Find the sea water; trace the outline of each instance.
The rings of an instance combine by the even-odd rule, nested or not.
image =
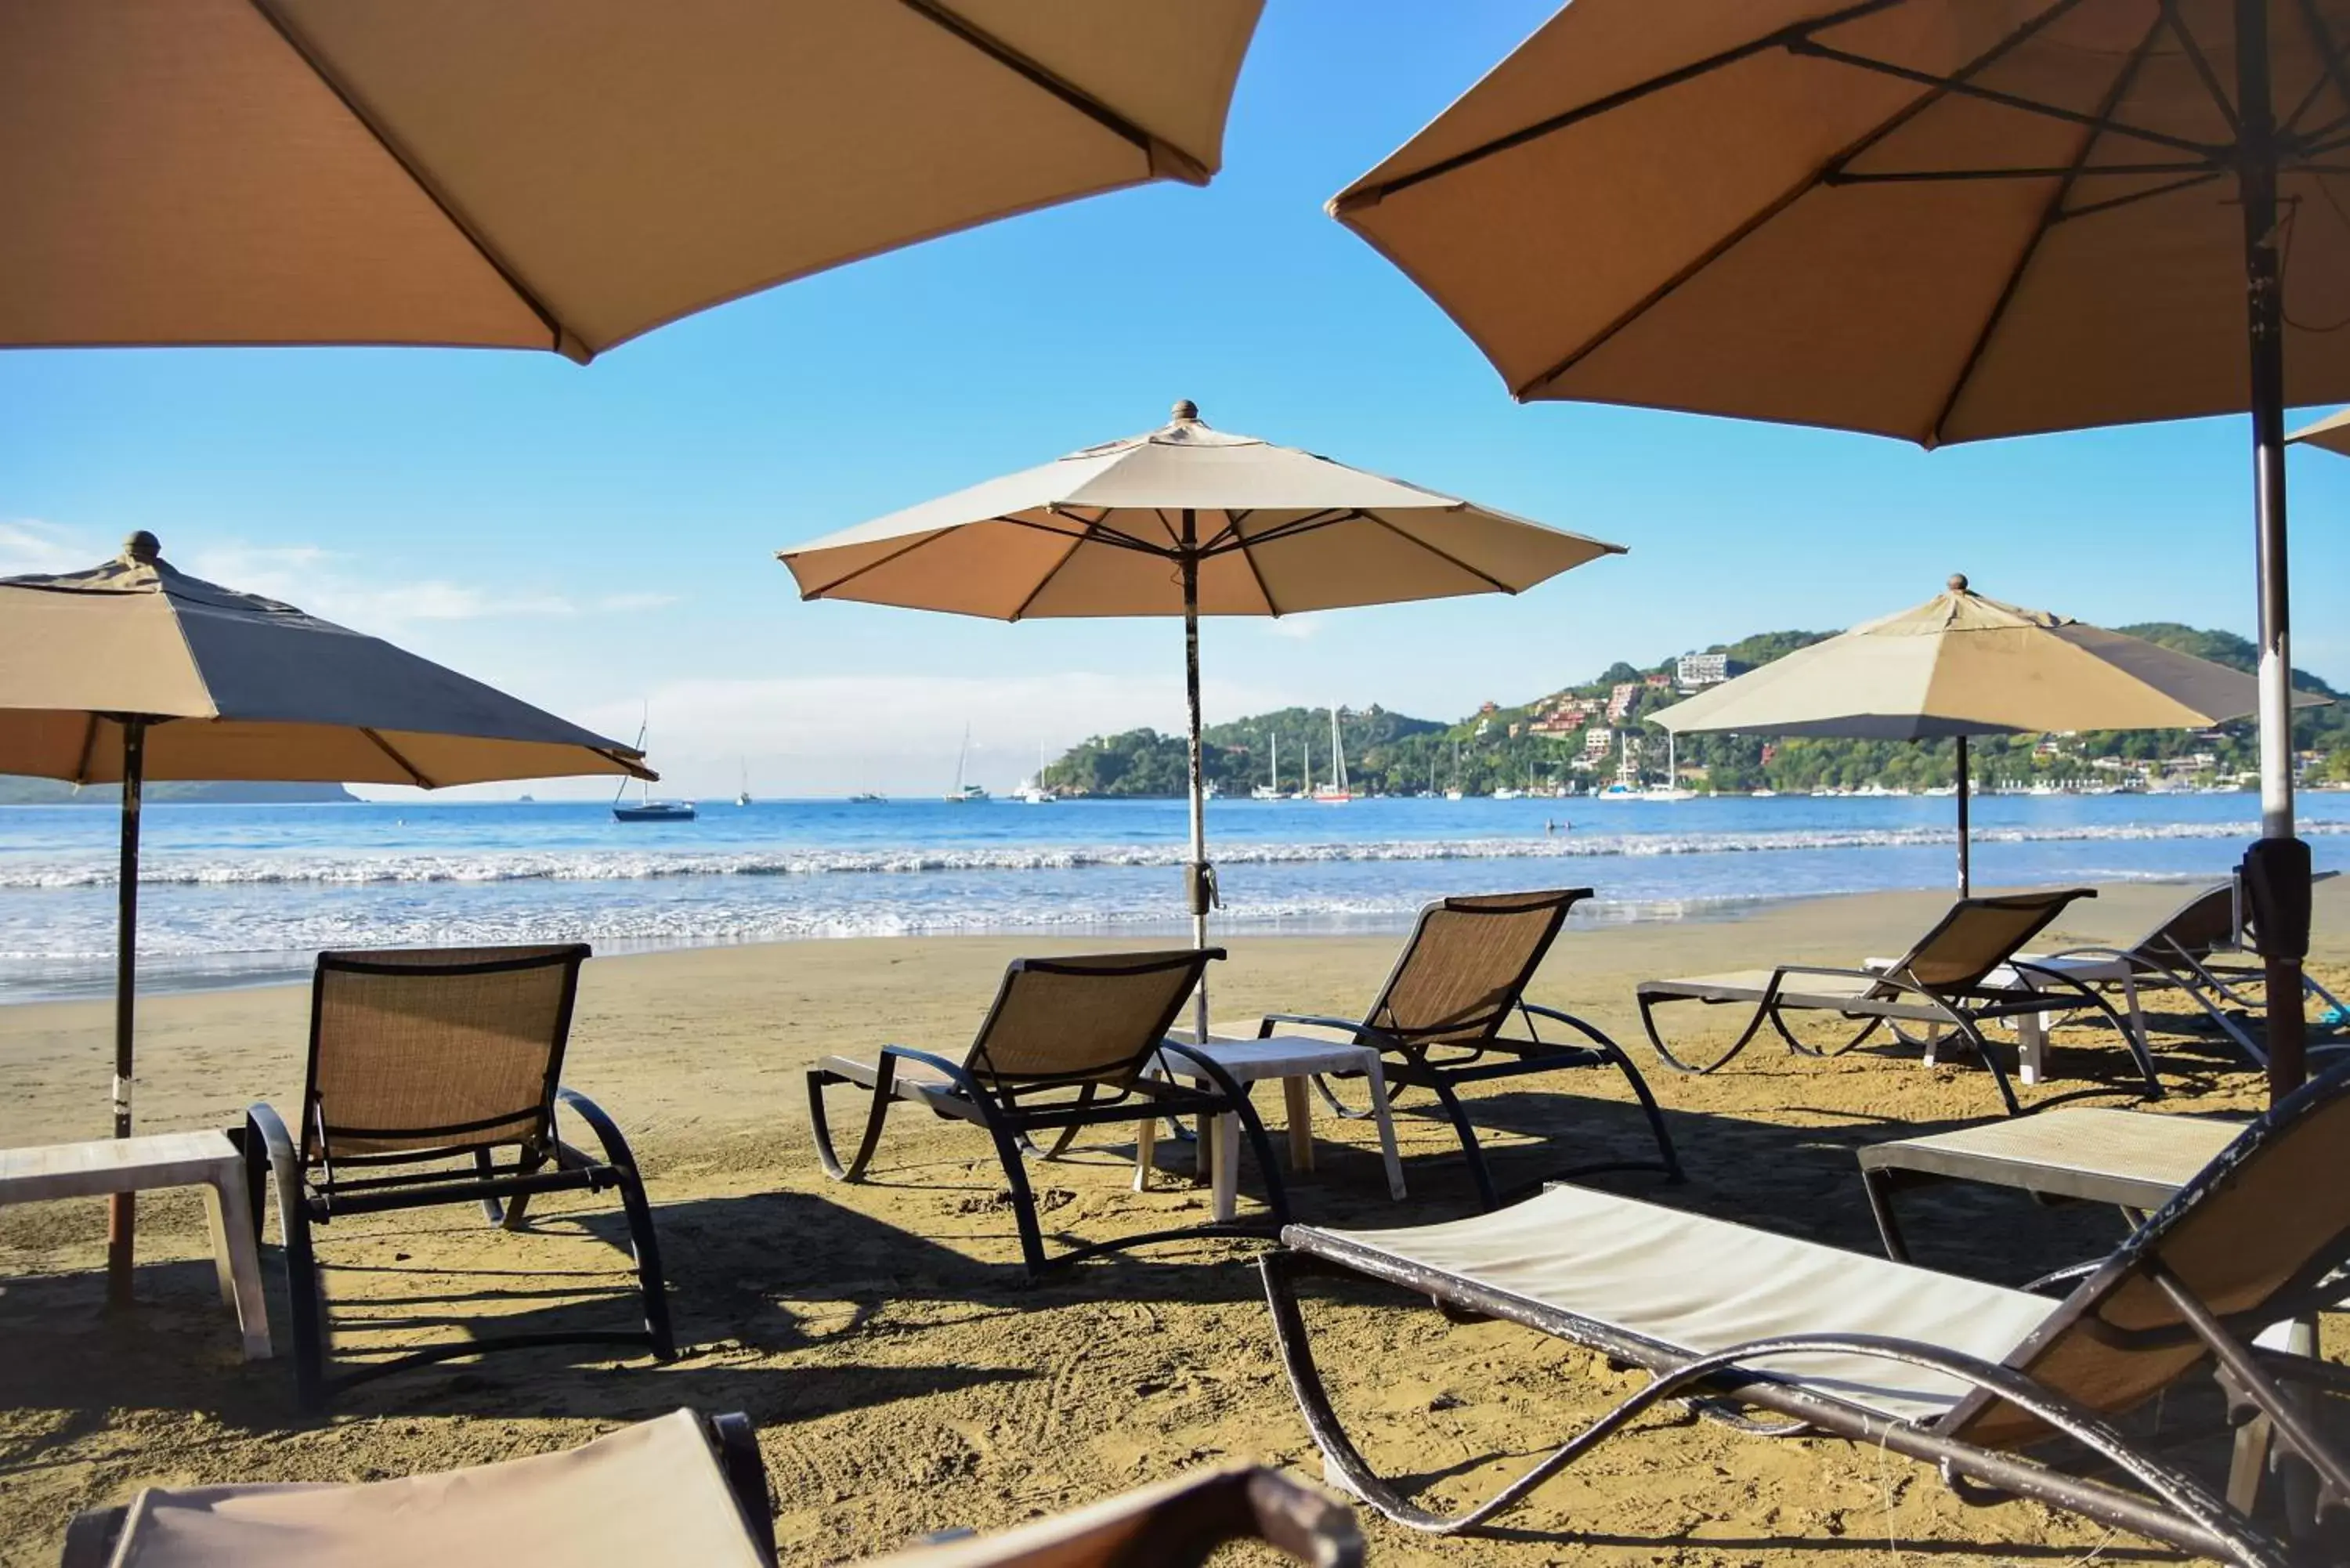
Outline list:
[[[1180,801],[942,802],[705,802],[692,823],[617,824],[600,803],[151,805],[146,812],[140,910],[140,983],[156,990],[290,978],[322,948],[588,940],[602,952],[785,939],[928,933],[1172,936],[1188,930],[1180,899],[1186,808]],[[1207,826],[1222,896],[1219,932],[1399,930],[1421,903],[1448,893],[1571,885],[1596,889],[1575,917],[1586,921],[1690,918],[1781,898],[1952,884],[1955,801],[1949,797],[1783,797],[1651,801],[1430,799],[1211,804]],[[2256,797],[2228,795],[1993,796],[1973,802],[1975,878],[1982,886],[2220,877],[2255,831]],[[94,994],[110,983],[115,936],[116,812],[96,805],[0,808],[0,999]],[[2321,870],[2350,867],[2350,794],[2305,794],[2301,817]]]

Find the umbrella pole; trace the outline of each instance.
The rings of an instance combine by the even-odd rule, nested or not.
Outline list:
[[[1962,899],[1970,896],[1970,794],[1968,738],[1962,734],[1956,737],[1957,869],[1959,895]]]
[[[132,1131],[131,1082],[133,1068],[136,933],[145,720],[132,715],[122,720],[123,740],[119,883],[118,971],[116,987],[115,1061],[112,1092],[114,1137],[128,1138]],[[135,1194],[126,1192],[110,1195],[108,1239],[108,1294],[109,1306],[121,1307],[130,1304],[135,1225]]]
[[[1181,583],[1183,594],[1188,732],[1190,858],[1186,879],[1194,947],[1205,949],[1208,938],[1208,914],[1212,899],[1211,876],[1205,858],[1204,817],[1204,774],[1199,652],[1198,597],[1199,559],[1196,551],[1196,513],[1188,507],[1181,513]],[[1195,1041],[1205,1043],[1208,1037],[1209,1003],[1207,983],[1203,974],[1195,996]]]
[[[2283,447],[2284,357],[2278,226],[2276,131],[2271,93],[2268,22],[2265,0],[2236,0],[2235,12],[2241,161],[2238,179],[2244,223],[2259,597],[2258,717],[2262,843],[2247,857],[2270,873],[2282,872],[2288,899],[2303,915],[2297,933],[2289,919],[2263,919],[2258,928],[2265,973],[2268,1065],[2272,1098],[2289,1092],[2305,1077],[2301,962],[2306,942],[2307,860],[2272,845],[2295,839],[2286,492]],[[2276,878],[2263,874],[2251,880],[2274,886]]]

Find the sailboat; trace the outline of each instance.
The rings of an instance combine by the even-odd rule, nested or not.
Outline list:
[[[1038,750],[1038,767],[1033,778],[1022,781],[1014,792],[1014,797],[1024,805],[1038,805],[1055,804],[1058,796],[1044,784],[1045,768],[1045,747],[1040,743]]]
[[[1617,777],[1596,794],[1596,798],[1607,801],[1623,801],[1643,798],[1643,793],[1639,784],[1638,766],[1631,749],[1632,737],[1628,730],[1621,737]]]
[[[1348,785],[1337,708],[1334,706],[1331,711],[1332,775],[1327,784],[1312,791],[1312,799],[1318,804],[1344,804],[1351,802],[1355,797]]]
[[[951,804],[983,803],[990,798],[987,790],[974,783],[966,783],[964,778],[970,744],[970,728],[967,723],[959,754],[953,788],[944,798]]]
[[[1677,764],[1676,736],[1668,730],[1668,763],[1665,784],[1648,787],[1643,797],[1648,800],[1669,802],[1688,800],[1694,797],[1694,793],[1679,785]]]
[[[1452,744],[1452,782],[1443,794],[1448,801],[1461,801],[1464,796],[1464,791],[1460,782],[1460,739],[1455,735]]]
[[[742,763],[741,785],[734,802],[738,807],[747,807],[754,804],[747,784],[747,759]]]
[[[1274,731],[1270,735],[1271,750],[1270,754],[1269,783],[1253,787],[1251,794],[1253,799],[1263,801],[1277,801],[1283,798],[1278,765],[1278,732]]]
[[[625,804],[624,797],[628,781],[623,779],[615,795],[611,809],[614,819],[621,823],[677,822],[696,820],[696,808],[692,803],[653,799],[650,795],[650,781],[642,781],[640,800],[634,805]],[[635,749],[642,756],[649,730],[649,711],[640,727]]]

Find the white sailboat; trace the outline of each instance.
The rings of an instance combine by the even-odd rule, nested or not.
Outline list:
[[[741,765],[740,788],[734,803],[739,807],[747,807],[754,804],[753,799],[748,788],[747,774],[747,759],[743,759]]]
[[[1677,765],[1676,736],[1668,730],[1668,763],[1665,784],[1648,787],[1642,797],[1652,801],[1675,802],[1694,798],[1694,793],[1679,785]]]
[[[1335,705],[1331,711],[1332,774],[1328,783],[1312,791],[1312,799],[1318,804],[1347,804],[1355,798],[1348,784],[1337,709]]]
[[[656,800],[650,797],[650,781],[642,782],[640,799],[633,805],[625,803],[624,797],[628,781],[624,777],[616,792],[611,808],[614,820],[622,823],[682,822],[696,820],[696,808],[691,802]],[[642,756],[649,730],[649,711],[641,723],[635,749]]]
[[[1632,750],[1632,737],[1627,730],[1620,738],[1619,764],[1616,779],[1597,793],[1596,798],[1605,801],[1625,801],[1641,798],[1643,793],[1639,785],[1638,767]]]
[[[953,788],[944,798],[951,804],[983,803],[990,798],[987,791],[977,784],[964,782],[970,744],[971,732],[967,723],[957,763]]]
[[[1277,801],[1284,797],[1280,784],[1278,762],[1278,732],[1270,732],[1270,748],[1269,784],[1253,786],[1251,794],[1253,799],[1260,801]]]
[[[1055,804],[1059,797],[1044,784],[1046,767],[1044,745],[1040,743],[1038,750],[1038,765],[1035,774],[1031,778],[1024,781],[1014,789],[1014,797],[1024,805],[1040,805]]]

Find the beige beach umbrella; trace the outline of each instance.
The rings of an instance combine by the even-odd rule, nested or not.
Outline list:
[[[2303,444],[2350,457],[2350,410],[2345,410],[2293,433],[2288,439],[2291,442]]]
[[[323,621],[286,605],[230,590],[182,574],[162,560],[153,535],[133,534],[121,557],[83,573],[0,578],[0,773],[122,785],[113,1109],[115,1137],[131,1133],[138,871],[142,785],[147,779],[362,782],[424,786],[593,774],[653,778],[640,753],[388,643]],[[128,1300],[133,1235],[130,1198],[118,1197],[109,1232],[109,1290],[115,1300]]]
[[[2259,698],[2253,675],[2142,639],[2039,610],[2020,608],[1976,595],[1962,576],[1953,576],[1945,594],[1797,650],[1656,713],[1652,721],[1673,733],[1732,732],[1786,737],[1838,737],[1894,741],[1952,738],[1957,748],[1958,888],[1963,898],[1970,890],[1968,737],[2088,730],[2202,729],[2254,712]],[[2305,696],[2300,705],[2320,705],[2324,699]]]
[[[1331,210],[1418,282],[1476,340],[1517,397],[1616,402],[1893,434],[1926,444],[2245,410],[2251,414],[2257,522],[2262,840],[2245,857],[2251,883],[2281,889],[2267,950],[2272,1085],[2282,1093],[2302,1075],[2296,909],[2306,912],[2307,847],[2294,840],[2283,451],[2285,406],[2350,399],[2350,335],[2332,330],[2350,311],[2350,3],[2320,0],[1575,0],[1399,151],[1336,197]]]
[[[0,343],[24,346],[364,343],[551,348],[580,361],[676,317],[789,280],[1003,216],[1161,178],[1203,185],[1220,165],[1226,109],[1262,1],[834,0],[799,5],[723,0],[12,0],[0,12]]]
[[[1184,619],[1191,844],[1188,894],[1195,940],[1204,946],[1213,888],[1205,848],[1197,623],[1201,616],[1270,616],[1487,593],[1514,594],[1622,546],[1571,534],[1257,438],[1213,430],[1186,400],[1159,430],[1084,450],[780,553],[806,599],[840,599],[1015,620],[1046,618],[1180,616]],[[1207,1026],[1204,988],[1197,1006],[1201,1037]]]

